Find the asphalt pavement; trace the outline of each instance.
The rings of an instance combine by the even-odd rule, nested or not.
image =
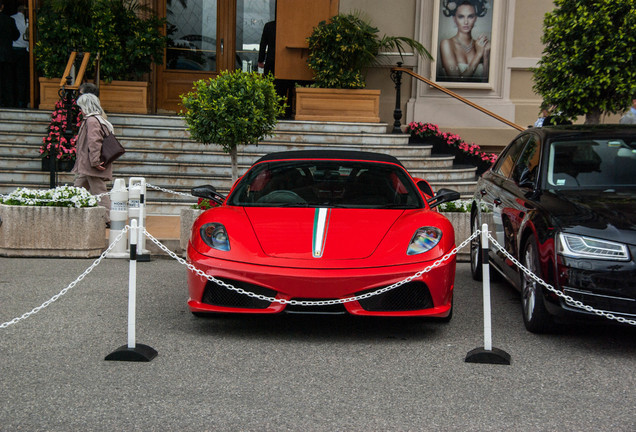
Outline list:
[[[158,258],[137,265],[137,343],[149,345],[159,353],[150,363],[107,361],[103,358],[127,342],[128,261],[106,259],[72,289],[41,311],[0,331],[0,431],[238,431],[540,431],[636,431],[636,328],[605,323],[573,323],[550,335],[533,335],[523,328],[518,293],[501,281],[492,285],[493,345],[511,354],[511,365],[465,363],[466,352],[484,344],[481,286],[470,278],[469,263],[457,264],[454,317],[449,324],[419,319],[373,319],[345,316],[292,315],[257,317],[247,316],[200,319],[187,312],[185,267],[172,259]],[[12,320],[56,295],[90,266],[93,259],[46,259],[0,258],[0,324]]]

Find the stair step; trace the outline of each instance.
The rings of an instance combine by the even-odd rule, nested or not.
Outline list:
[[[225,195],[232,185],[230,156],[217,145],[205,145],[191,140],[184,119],[178,116],[162,115],[137,115],[109,114],[108,118],[115,127],[116,134],[127,150],[126,154],[115,163],[114,170],[115,178],[145,177],[148,185],[147,192],[148,213],[153,214],[178,215],[181,208],[192,205],[197,199],[188,194],[194,185],[212,184]],[[266,154],[280,151],[322,149],[371,151],[396,156],[413,176],[428,180],[436,190],[443,187],[457,190],[464,197],[472,196],[475,185],[475,168],[453,166],[454,158],[450,156],[431,155],[431,146],[416,146],[408,144],[408,135],[387,133],[390,127],[383,123],[367,123],[280,121],[273,135],[265,138],[256,145],[240,145],[238,155],[239,174],[243,173],[259,158]],[[7,193],[19,186],[40,189],[49,188],[49,172],[42,172],[39,149],[51,118],[51,111],[0,109],[0,194]],[[75,176],[70,173],[58,173],[59,184],[72,184]]]

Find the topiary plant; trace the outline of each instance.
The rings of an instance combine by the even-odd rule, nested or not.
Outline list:
[[[378,36],[379,30],[355,14],[340,14],[331,18],[329,22],[321,21],[307,40],[309,45],[308,65],[314,71],[315,79],[314,86],[324,88],[362,88],[366,86],[363,70],[367,67],[377,62],[379,52],[388,49],[396,51],[402,55],[404,51],[404,46],[408,46],[418,54],[428,58],[432,58],[422,44],[410,38],[397,36]]]
[[[193,139],[204,144],[218,144],[231,156],[232,170],[232,178],[235,182],[238,177],[237,148],[238,144],[256,144],[262,138],[271,134],[277,124],[277,118],[283,114],[285,106],[283,99],[276,94],[272,76],[263,76],[257,73],[246,73],[238,70],[233,72],[223,71],[215,78],[196,81],[192,91],[181,96],[184,109],[179,113],[184,117],[190,134]]]

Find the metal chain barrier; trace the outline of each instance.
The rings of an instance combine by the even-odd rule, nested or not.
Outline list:
[[[167,189],[147,183],[146,182],[146,186],[155,190],[157,190],[166,193],[183,196],[190,197],[194,197],[194,196],[188,193],[179,192]]]
[[[144,234],[162,250],[172,258],[176,260],[198,275],[227,289],[246,296],[267,302],[303,306],[320,306],[342,304],[349,302],[362,300],[385,293],[413,280],[419,278],[424,274],[440,266],[481,233],[479,229],[454,249],[432,264],[417,273],[391,285],[374,291],[357,296],[330,300],[303,301],[282,299],[273,298],[247,291],[217,279],[207,274],[193,265],[188,263],[182,258],[169,249],[153,236],[144,229]]]
[[[0,324],[0,329],[4,329],[25,319],[45,308],[60,298],[73,288],[89,274],[94,268],[98,266],[101,262],[112,249],[121,239],[129,229],[131,227],[127,225],[117,237],[101,255],[75,280],[57,294],[39,306],[34,308],[30,311],[25,313],[19,317],[17,317],[10,321]]]
[[[631,325],[636,325],[636,320],[627,319],[602,310],[599,310],[585,304],[558,290],[544,281],[525,267],[497,242],[489,232],[488,237],[495,247],[498,249],[520,269],[535,281],[546,288],[550,291],[566,301],[566,303],[576,307],[606,318],[612,320]]]

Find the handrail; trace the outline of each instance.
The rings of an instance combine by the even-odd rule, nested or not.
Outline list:
[[[526,130],[527,129],[506,119],[478,105],[440,85],[415,73],[409,69],[401,67],[398,62],[398,67],[392,68],[392,72],[404,72],[421,81],[439,90],[484,113],[520,131]]]

